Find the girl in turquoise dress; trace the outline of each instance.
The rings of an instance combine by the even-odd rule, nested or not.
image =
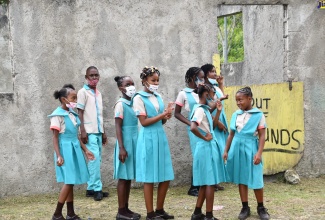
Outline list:
[[[136,147],[138,135],[138,120],[132,108],[132,103],[131,99],[136,92],[133,80],[128,76],[118,76],[113,79],[117,82],[118,89],[122,92],[122,97],[116,103],[114,107],[116,136],[117,136],[114,153],[114,173],[113,178],[118,180],[117,188],[118,200],[118,212],[116,218],[117,220],[128,219],[140,219],[141,216],[137,213],[132,212],[128,207],[131,184],[131,180],[135,179],[136,173]]]
[[[198,85],[199,104],[194,105],[191,115],[191,130],[198,138],[193,155],[193,184],[200,187],[199,193],[194,212],[191,218],[193,220],[198,220],[202,219],[211,220],[216,220],[212,213],[214,197],[214,190],[215,184],[226,181],[225,167],[222,158],[222,152],[216,140],[213,130],[217,125],[219,116],[221,112],[222,106],[220,101],[216,102],[217,113],[215,118],[213,120],[207,104],[208,97],[214,94],[213,90],[207,85]],[[206,217],[202,213],[202,207],[205,199],[206,201]]]
[[[169,182],[174,179],[174,175],[170,151],[167,138],[163,126],[167,120],[171,118],[173,109],[172,104],[174,103],[169,103],[168,107],[165,109],[163,101],[161,97],[157,92],[159,84],[159,79],[160,73],[158,69],[154,67],[149,68],[145,66],[140,76],[144,89],[136,94],[133,99],[133,107],[142,126],[139,131],[137,144],[136,157],[136,182],[144,182],[144,195],[147,212],[146,220],[155,219],[173,219],[173,216],[164,211],[164,202],[169,185]],[[156,210],[154,213],[153,204],[153,193],[154,183],[158,183],[157,204]]]
[[[222,101],[222,105],[224,105],[224,101],[223,100],[228,98],[228,95],[224,95],[224,85],[223,80],[224,82],[223,75],[217,76],[216,72],[216,68],[211,64],[206,64],[201,67],[201,68],[204,72],[205,83],[208,85],[214,86],[213,87],[215,91],[215,97],[210,97],[212,98],[208,101],[213,103],[214,99],[218,99]],[[224,150],[226,142],[227,139],[229,134],[228,129],[228,125],[224,108],[223,107],[219,117],[219,121],[217,125],[214,129],[214,132],[218,143],[220,147]],[[215,188],[216,192],[218,190],[224,190],[223,186],[217,184]],[[215,117],[216,113],[216,109],[212,112],[212,116]]]
[[[230,132],[224,152],[223,158],[227,163],[226,168],[229,175],[229,181],[233,183],[238,184],[240,196],[242,203],[242,209],[238,217],[240,219],[246,219],[250,214],[250,209],[248,205],[248,188],[254,189],[255,196],[258,204],[257,208],[257,212],[262,220],[269,219],[269,215],[263,203],[263,171],[262,154],[265,142],[265,130],[266,126],[265,117],[261,111],[256,108],[252,108],[252,100],[253,94],[248,86],[237,91],[236,96],[236,101],[239,108],[232,116],[230,124]]]
[[[185,75],[185,82],[187,87],[180,91],[175,102],[175,109],[174,114],[177,119],[187,125],[187,131],[189,139],[191,152],[193,156],[193,154],[196,143],[197,138],[190,130],[190,123],[191,125],[190,116],[193,108],[195,104],[197,104],[199,100],[198,95],[194,91],[199,83],[203,83],[204,73],[200,68],[196,67],[192,67],[188,69]],[[193,178],[191,178],[191,186],[188,191],[188,195],[194,196],[198,196],[199,186],[193,186]],[[187,117],[183,116],[181,113],[183,107],[188,113]]]
[[[72,219],[77,220],[82,219],[74,213],[73,200],[74,199],[73,192],[73,186],[76,184],[82,184],[88,182],[89,176],[85,158],[82,152],[83,149],[89,161],[94,159],[93,154],[81,143],[78,137],[78,128],[80,124],[80,121],[77,114],[72,109],[76,107],[77,95],[74,88],[71,84],[67,84],[59,91],[55,91],[54,94],[55,99],[59,99],[61,105],[49,116],[51,120],[51,129],[53,132],[54,157],[56,176],[57,182],[63,182],[64,184],[60,192],[56,209],[52,219],[55,220],[60,220],[65,219],[62,214],[62,209],[66,201],[67,205],[67,214],[66,219]]]

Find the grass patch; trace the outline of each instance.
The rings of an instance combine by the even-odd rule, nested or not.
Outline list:
[[[272,219],[325,219],[325,190],[324,186],[325,176],[311,179],[302,179],[300,184],[296,185],[289,185],[281,181],[265,182],[265,205],[268,209]],[[42,195],[6,197],[0,199],[0,220],[35,219],[50,219],[54,211],[57,201],[58,194],[42,194]],[[85,198],[85,191],[75,191],[75,211],[84,219],[98,220],[105,219],[115,219],[117,211],[117,198],[115,189],[111,187],[109,197],[99,202],[95,202],[92,198]],[[196,197],[187,196],[187,187],[174,187],[169,189],[165,204],[166,211],[175,215],[175,219],[189,219],[195,207]],[[241,206],[238,190],[237,186],[232,184],[222,184],[227,189],[215,193],[215,204],[224,208],[218,211],[214,211],[214,215],[220,219],[237,219]],[[142,189],[132,189],[130,199],[130,208],[144,216],[146,212],[144,202]],[[253,191],[249,191],[249,203],[251,208],[252,214],[249,219],[259,219],[256,212],[256,203]],[[64,207],[64,213],[67,213]]]

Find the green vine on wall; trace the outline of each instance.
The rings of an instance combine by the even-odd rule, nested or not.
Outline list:
[[[11,0],[0,0],[0,5],[7,4],[5,5],[9,4],[9,1]]]

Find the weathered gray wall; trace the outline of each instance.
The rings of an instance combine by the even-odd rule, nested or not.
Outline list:
[[[57,0],[43,1],[26,0],[26,1],[11,0],[10,6],[5,15],[9,17],[9,21],[2,29],[1,36],[7,36],[10,24],[13,51],[11,55],[7,37],[3,44],[0,40],[0,45],[4,50],[5,59],[13,58],[13,66],[9,66],[15,74],[14,81],[14,101],[4,101],[0,108],[0,116],[2,120],[0,128],[1,138],[0,196],[25,193],[29,194],[53,191],[59,188],[55,180],[53,161],[53,148],[47,115],[51,113],[59,103],[52,96],[55,89],[61,88],[64,83],[73,83],[77,88],[81,88],[86,68],[92,64],[100,69],[101,81],[99,88],[103,94],[105,125],[110,142],[103,150],[102,174],[105,187],[113,186],[112,173],[112,159],[115,133],[112,107],[120,94],[113,79],[117,75],[131,75],[136,83],[138,89],[141,89],[139,74],[143,67],[153,65],[158,67],[161,71],[160,91],[165,101],[174,101],[179,90],[185,86],[184,77],[186,70],[190,67],[211,61],[212,54],[216,51],[215,24],[211,20],[216,18],[211,2],[188,1],[184,2],[166,1],[120,1],[116,0],[110,1]],[[165,126],[169,139],[174,164],[175,178],[172,185],[190,182],[191,158],[184,125],[172,118]]]
[[[0,76],[1,74],[0,83],[0,92],[5,93],[9,92],[10,94],[13,90],[13,87],[11,69],[11,65],[10,44],[10,36],[8,16],[7,16],[5,7],[0,7],[0,58],[1,56],[0,65]]]
[[[101,75],[100,89],[103,93],[105,125],[109,138],[109,144],[104,148],[102,170],[104,186],[113,186],[112,173],[112,157],[115,137],[112,105],[120,96],[113,79],[116,75],[131,75],[140,89],[139,72],[144,65],[154,65],[159,67],[162,73],[160,90],[166,102],[175,99],[178,92],[184,85],[184,75],[189,66],[197,66],[211,61],[212,54],[217,51],[216,32],[216,20],[221,8],[217,6],[222,1],[175,1],[171,0],[161,1],[140,0],[119,1],[52,0],[46,1],[20,0],[12,0],[8,9],[0,9],[0,18],[7,17],[7,22],[0,22],[0,60],[1,85],[0,110],[1,123],[0,130],[1,153],[0,168],[0,196],[40,193],[58,190],[59,187],[55,180],[53,161],[53,149],[47,116],[59,104],[52,96],[53,91],[60,88],[64,83],[72,82],[78,89],[82,86],[85,69],[90,65],[95,65],[99,68]],[[325,76],[321,57],[325,57],[324,42],[324,11],[316,10],[316,2],[294,1],[265,1],[258,2],[263,4],[288,3],[289,28],[288,33],[288,49],[286,53],[276,44],[283,41],[282,32],[269,33],[263,22],[269,19],[276,25],[281,23],[283,16],[277,18],[281,5],[276,5],[269,11],[263,6],[249,6],[244,18],[247,23],[245,27],[245,62],[237,65],[235,69],[242,69],[241,74],[233,70],[233,75],[225,78],[228,85],[240,84],[253,84],[283,82],[290,76],[305,83],[305,154],[297,169],[300,173],[306,175],[317,175],[325,173],[324,137],[322,133],[325,128],[322,122],[325,106],[324,98],[319,94],[324,94]],[[174,185],[189,183],[191,158],[184,125],[173,119],[165,125],[172,153],[175,175]],[[274,35],[271,42],[263,48],[254,48],[254,42]],[[242,1],[223,1],[227,4],[242,4]],[[257,1],[244,1],[254,5]],[[261,62],[263,56],[270,61]]]
[[[324,123],[325,103],[325,66],[322,60],[325,56],[325,10],[317,9],[317,5],[316,1],[236,1],[225,1],[225,4],[217,6],[217,14],[221,16],[241,11],[243,13],[244,35],[244,45],[245,55],[244,62],[224,65],[223,70],[226,79],[227,85],[244,85],[278,83],[285,82],[289,79],[304,82],[305,138],[305,148],[303,156],[296,168],[299,174],[306,176],[317,176],[325,173],[325,136],[323,135],[325,127]],[[284,5],[288,5],[286,11]]]

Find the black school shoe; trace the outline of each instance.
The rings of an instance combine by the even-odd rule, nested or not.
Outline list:
[[[219,190],[223,191],[225,188],[222,186],[218,184],[216,184],[215,187],[215,191],[219,191]]]
[[[66,220],[63,216],[57,217],[56,218],[53,214],[52,219],[53,220]]]
[[[243,207],[241,210],[241,211],[238,217],[239,220],[243,220],[247,219],[250,215],[250,207]]]
[[[92,190],[87,190],[86,193],[86,197],[94,197],[94,195],[96,191]],[[108,197],[109,196],[109,192],[102,192],[103,196],[104,197]]]
[[[265,207],[257,207],[257,212],[261,220],[269,220],[270,218],[269,212],[268,214],[266,207],[265,209]]]
[[[214,217],[210,218],[204,217],[204,220],[218,220],[218,219]]]
[[[157,216],[161,217],[163,219],[174,219],[174,216],[173,215],[169,215],[168,213],[163,210],[162,212],[157,212],[157,209],[156,212],[155,212]]]
[[[103,199],[103,195],[102,191],[94,191],[94,200],[97,201],[101,201]]]
[[[116,216],[116,220],[136,220],[141,219],[139,218],[134,215],[131,217],[125,216],[121,214],[118,213]]]
[[[201,213],[196,215],[193,213],[191,217],[191,220],[204,220],[205,216],[205,215]]]
[[[66,218],[66,220],[83,220],[77,215],[75,215],[71,217],[67,215]]]
[[[199,190],[196,188],[190,188],[188,191],[188,195],[197,197],[199,193]]]
[[[165,220],[159,216],[157,216],[151,217],[151,218],[147,216],[146,219],[147,220]]]
[[[138,213],[133,212],[133,218],[136,219],[140,219],[141,217],[142,216]]]

